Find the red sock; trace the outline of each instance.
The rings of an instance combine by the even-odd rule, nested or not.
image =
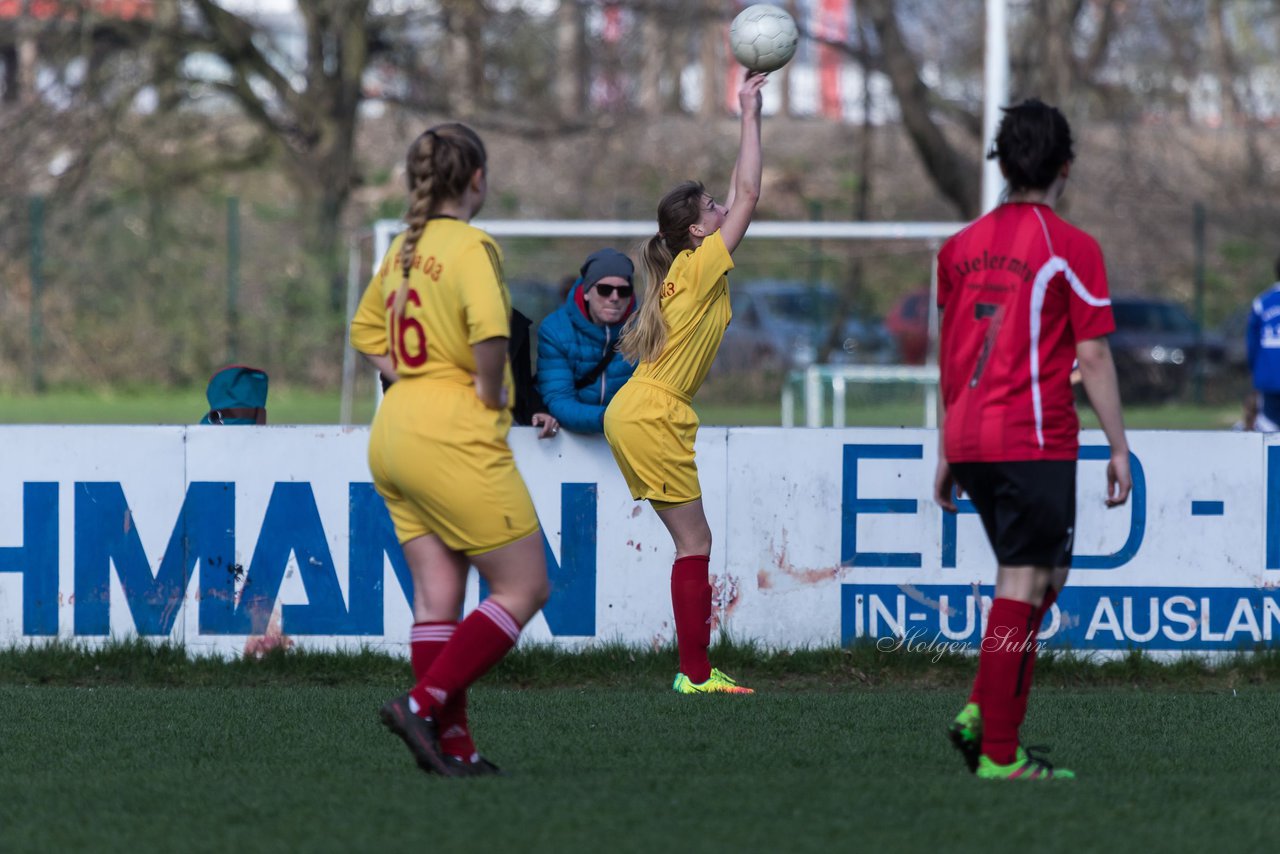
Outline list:
[[[411,691],[410,696],[417,703],[419,715],[436,717],[439,724],[444,709],[450,700],[461,696],[469,686],[505,656],[518,640],[521,628],[517,621],[500,605],[489,598],[460,623],[453,635]]]
[[[411,662],[415,680],[420,681],[453,634],[457,626],[457,621],[431,621],[415,623],[412,628],[410,642]]]
[[[1038,613],[1034,618],[1034,631],[1037,638],[1042,625],[1044,618],[1049,614],[1051,607],[1056,601],[1059,591],[1050,585],[1047,590]],[[968,703],[980,704],[980,681],[982,674],[980,655],[978,668],[974,681]],[[1030,669],[1027,684],[1033,679],[1035,658],[1030,661]]]
[[[1025,716],[1035,651],[1035,633],[1032,620],[1041,612],[1030,604],[1000,597],[993,602],[980,654],[980,706],[983,718],[983,753],[994,762],[1003,765],[1013,762],[1018,744],[1018,731]]]
[[[477,751],[469,731],[467,717],[467,692],[463,690],[452,696],[439,713],[438,720],[441,748],[448,754],[468,760]],[[411,661],[416,682],[424,679],[429,669],[457,628],[457,620],[415,623],[411,635]]]
[[[1033,616],[1033,634],[1030,641],[1037,647],[1037,654],[1032,656],[1028,664],[1024,682],[1029,690],[1034,678],[1035,666],[1038,659],[1038,637],[1044,620],[1048,615],[1052,606],[1058,597],[1058,591],[1051,586],[1047,590],[1041,605]]]
[[[709,581],[709,556],[696,555],[677,558],[674,563],[671,578],[671,592],[678,647],[680,671],[694,683],[704,683],[710,676],[711,669],[707,651],[709,646],[712,590]]]

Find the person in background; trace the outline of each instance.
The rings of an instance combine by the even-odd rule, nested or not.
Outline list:
[[[1258,395],[1257,410],[1260,417],[1252,428],[1262,430],[1262,426],[1274,426],[1280,423],[1280,281],[1276,281],[1253,301],[1246,329],[1246,351],[1253,387]],[[1275,265],[1276,276],[1280,279],[1280,258]]]
[[[539,392],[537,380],[533,374],[531,352],[531,330],[533,323],[531,319],[513,307],[511,314],[511,335],[508,347],[515,388],[515,398],[512,410],[513,422],[518,425],[538,427],[538,439],[545,439],[557,435],[560,429],[560,423],[548,410],[547,406]]]
[[[1242,417],[1232,425],[1232,430],[1242,432],[1255,432],[1268,433],[1280,431],[1280,426],[1269,419],[1259,411],[1259,393],[1251,389],[1244,397],[1242,401]]]
[[[617,355],[618,344],[624,324],[636,308],[633,284],[634,265],[626,255],[614,249],[600,249],[586,259],[562,306],[542,321],[538,337],[538,368],[537,387],[550,415],[571,432],[602,434],[604,413],[609,403],[635,370],[635,366]]]

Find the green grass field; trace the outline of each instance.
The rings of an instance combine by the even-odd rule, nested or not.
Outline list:
[[[666,689],[674,654],[616,650],[586,658],[522,650],[473,692],[472,721],[483,750],[510,772],[507,777],[444,781],[418,772],[403,745],[376,723],[377,705],[405,687],[408,665],[379,656],[274,655],[264,662],[188,662],[172,651],[149,655],[136,648],[100,655],[0,652],[0,850],[6,851],[655,851],[1205,851],[1269,851],[1280,828],[1274,797],[1276,661],[1214,671],[1194,662],[1166,668],[1137,658],[1102,665],[1047,659],[1024,732],[1028,743],[1051,743],[1055,760],[1080,772],[1077,782],[986,784],[969,776],[941,733],[962,701],[972,662],[838,649],[793,656],[719,653],[760,691],[753,697],[680,697]]]
[[[204,391],[200,389],[185,391],[141,391],[125,392],[53,391],[39,395],[0,392],[0,424],[195,424],[205,412]],[[1126,409],[1127,425],[1135,429],[1227,429],[1239,416],[1238,407],[1173,405],[1130,407]],[[272,388],[267,405],[271,424],[331,424],[339,422],[340,404],[338,392],[315,392],[302,389]],[[851,395],[846,414],[847,426],[919,426],[923,424],[923,404],[914,399],[857,398]],[[698,400],[695,404],[704,425],[755,426],[780,426],[782,408],[777,400],[737,403],[720,400]],[[352,421],[367,424],[373,415],[372,396],[363,393],[356,397]],[[1098,425],[1090,410],[1081,408],[1082,424],[1088,429]],[[803,423],[803,412],[797,412],[797,422]],[[829,404],[825,423],[831,423]]]

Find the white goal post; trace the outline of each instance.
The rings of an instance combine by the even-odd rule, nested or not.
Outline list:
[[[937,358],[933,346],[937,336],[936,263],[931,264],[929,320],[930,351],[926,366],[812,365],[803,375],[805,425],[822,426],[826,386],[832,388],[835,426],[843,426],[845,389],[849,383],[918,383],[926,388],[925,426],[936,425]],[[856,222],[760,221],[752,223],[747,236],[752,239],[800,241],[841,240],[911,241],[925,242],[934,253],[944,240],[968,224],[961,222]],[[641,238],[654,233],[655,223],[649,220],[477,220],[473,224],[497,238]],[[405,226],[399,220],[379,220],[374,224],[372,270],[376,270],[394,238]],[[356,372],[355,354],[347,345],[343,365],[341,424],[350,425]],[[361,278],[357,260],[350,265],[347,302],[349,322],[367,279]],[[784,384],[781,410],[784,426],[793,426],[795,403],[792,376]],[[358,254],[358,246],[353,243],[352,254]],[[382,388],[376,384],[379,397]]]

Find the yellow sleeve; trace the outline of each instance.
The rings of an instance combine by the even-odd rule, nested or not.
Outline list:
[[[383,280],[389,265],[386,258],[373,278],[362,297],[351,323],[350,334],[350,344],[359,352],[371,355],[384,355],[390,352],[386,326],[386,312],[383,294]],[[388,253],[388,259],[393,257],[392,252],[397,251],[394,243]]]
[[[479,240],[464,252],[459,260],[462,286],[461,302],[467,327],[467,343],[473,344],[496,337],[510,338],[510,302],[503,276],[501,250],[488,238]]]
[[[690,263],[690,270],[694,283],[694,295],[697,300],[705,299],[721,277],[734,268],[734,262],[724,243],[722,233],[718,230],[703,241],[701,245],[694,250]]]

